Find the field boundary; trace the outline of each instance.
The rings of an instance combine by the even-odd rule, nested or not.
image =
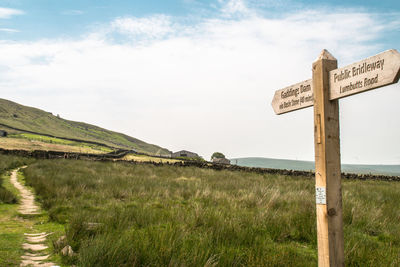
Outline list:
[[[148,164],[156,166],[161,166],[165,165],[183,167],[196,167],[206,169],[251,172],[261,174],[272,174],[310,178],[314,178],[316,172],[310,171],[304,171],[268,168],[248,167],[243,166],[219,164],[205,161],[189,161],[187,160],[173,163],[161,162],[155,162],[151,161],[145,162],[121,160],[121,159],[129,153],[132,153],[142,155],[148,155],[127,150],[119,150],[114,153],[102,154],[96,154],[65,152],[51,151],[35,150],[31,151],[21,150],[9,150],[0,148],[0,154],[21,156],[26,157],[31,157],[39,159],[58,159],[62,158],[69,159],[80,159],[85,160],[122,162],[132,164],[139,164],[143,165]],[[369,180],[376,180],[400,182],[400,176],[392,176],[368,174],[364,174],[342,173],[342,178],[346,179]]]

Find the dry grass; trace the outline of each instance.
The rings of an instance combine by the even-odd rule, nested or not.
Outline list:
[[[104,152],[87,147],[74,146],[72,145],[54,144],[33,140],[17,138],[8,137],[6,138],[0,138],[0,148],[12,150],[25,150],[30,151],[34,150],[55,151],[65,152],[82,153],[96,153],[94,154],[104,153]]]
[[[170,159],[153,157],[149,156],[141,155],[137,155],[129,154],[122,158],[124,160],[128,161],[147,162],[166,163],[170,163],[183,162],[182,160]]]

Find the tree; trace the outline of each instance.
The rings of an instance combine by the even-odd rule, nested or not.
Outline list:
[[[212,160],[215,158],[225,158],[225,155],[223,153],[219,152],[214,152],[211,157],[211,161]]]

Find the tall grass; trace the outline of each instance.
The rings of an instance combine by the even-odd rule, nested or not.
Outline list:
[[[4,187],[3,186],[3,176],[6,172],[7,171],[26,164],[30,162],[33,162],[33,159],[26,158],[15,156],[11,156],[1,155],[0,153],[0,204],[2,203],[13,204],[17,202],[17,197],[11,192]]]
[[[0,174],[2,174],[8,170],[13,169],[20,166],[25,165],[34,161],[34,159],[30,158],[16,156],[10,155],[6,155],[0,154]]]
[[[53,160],[49,161],[39,161],[24,170],[27,182],[34,187],[44,208],[48,210],[51,219],[66,225],[68,242],[78,254],[69,262],[84,266],[317,266],[317,255],[314,194],[314,180],[266,174],[262,175],[244,172],[217,171],[188,167],[133,165],[122,163],[102,163],[85,161]],[[350,266],[398,266],[400,262],[400,213],[399,209],[400,183],[351,181],[345,181],[343,187],[346,254],[346,264]]]

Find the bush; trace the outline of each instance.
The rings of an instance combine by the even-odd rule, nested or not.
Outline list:
[[[223,153],[219,152],[214,152],[211,157],[211,161],[212,160],[215,158],[225,158],[225,155]]]

